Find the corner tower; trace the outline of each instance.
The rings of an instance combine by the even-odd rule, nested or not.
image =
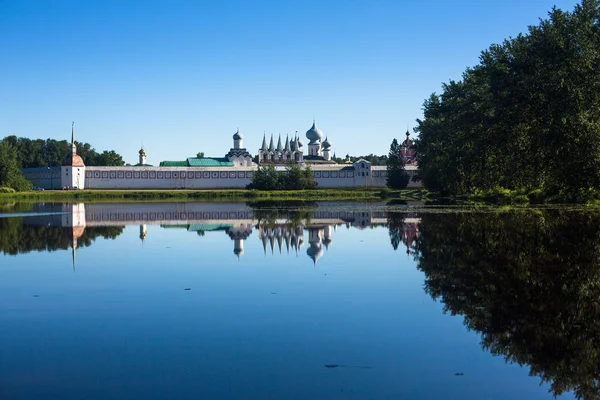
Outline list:
[[[61,168],[61,187],[69,189],[84,189],[85,175],[85,165],[82,158],[77,153],[77,149],[74,140],[74,122],[72,125],[71,154],[64,159]]]

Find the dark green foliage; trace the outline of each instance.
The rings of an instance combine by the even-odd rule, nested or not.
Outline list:
[[[265,190],[276,190],[280,189],[279,184],[280,178],[278,173],[273,165],[269,165],[261,167],[259,166],[253,174],[252,179],[252,183],[247,186],[248,189]]]
[[[263,190],[311,190],[316,188],[317,184],[313,177],[313,173],[309,165],[302,169],[297,163],[291,163],[286,167],[286,171],[282,172],[278,172],[273,165],[268,165],[263,167],[259,167],[254,173],[252,179],[252,183],[247,186],[248,189]]]
[[[371,153],[371,154],[363,156],[351,156],[349,161],[354,162],[363,159],[370,162],[372,165],[377,166],[386,165],[387,161],[387,155],[382,155],[378,156]],[[345,163],[345,158],[336,157],[331,159],[338,163]]]
[[[0,143],[0,187],[6,187],[14,189],[16,191],[24,191],[32,189],[32,183],[24,178],[17,164],[17,153],[15,148],[6,140],[2,140]]]
[[[387,169],[387,176],[386,185],[392,189],[405,189],[409,182],[409,178],[405,170],[405,161],[401,154],[401,147],[396,139],[394,138],[391,144],[389,154],[386,161]]]
[[[530,28],[528,33],[492,46],[481,54],[479,65],[466,70],[461,81],[444,84],[441,95],[432,95],[424,104],[424,119],[418,121],[419,138],[415,144],[422,183],[427,189],[447,195],[469,194],[476,190],[503,188],[528,193],[537,189],[548,195],[557,195],[572,199],[597,195],[600,186],[600,44],[600,0],[584,0],[571,14],[555,8],[549,14],[549,18]]]
[[[418,268],[425,273],[425,289],[431,297],[444,303],[444,312],[463,316],[466,327],[481,334],[481,346],[492,354],[502,356],[508,361],[528,366],[531,374],[550,384],[552,394],[557,395],[573,390],[577,397],[583,399],[597,399],[600,394],[600,261],[600,214],[596,211],[562,210],[529,210],[507,213],[480,213],[426,214],[422,216],[416,245]]]
[[[40,139],[17,138],[16,136],[9,136],[3,139],[16,148],[17,156],[17,164],[19,168],[30,168],[54,166],[60,166],[65,158],[72,153],[70,145],[66,140],[58,141],[51,139],[44,140]],[[125,164],[121,156],[113,150],[98,153],[90,144],[75,142],[77,148],[77,152],[82,158],[87,166],[121,166]]]

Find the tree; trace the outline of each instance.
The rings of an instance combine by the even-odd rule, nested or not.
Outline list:
[[[457,195],[502,188],[527,192],[538,190],[548,194],[558,194],[568,199],[576,199],[590,193],[600,194],[600,118],[600,74],[597,67],[600,63],[599,0],[584,0],[570,13],[554,8],[538,26],[531,26],[528,32],[490,47],[481,54],[479,64],[464,71],[461,81],[451,81],[443,85],[441,95],[434,94],[423,103],[424,118],[418,121],[419,140],[415,142],[416,156],[423,184],[427,189],[451,195]]]
[[[386,185],[393,189],[404,189],[408,184],[409,178],[405,170],[405,161],[401,153],[401,147],[396,139],[394,138],[391,144],[389,154],[386,161],[387,169],[387,178]]]
[[[18,191],[30,190],[32,186],[31,182],[24,178],[18,166],[16,149],[5,140],[1,140],[0,143],[0,187],[8,187]]]
[[[125,163],[120,155],[113,150],[109,151],[104,151],[99,155],[98,160],[99,158],[98,165],[107,166],[123,166]]]
[[[252,181],[247,187],[248,189],[265,190],[308,190],[317,188],[317,183],[314,179],[312,169],[308,166],[302,168],[297,164],[292,162],[286,166],[286,171],[282,172],[277,171],[273,165],[268,165],[263,167],[259,167],[253,174]]]
[[[198,158],[204,158],[204,152],[198,152],[196,156]]]
[[[280,189],[280,181],[279,174],[273,165],[268,165],[263,167],[259,166],[252,176],[252,181],[247,187],[248,189],[265,190],[276,190]]]
[[[317,185],[316,181],[314,179],[312,170],[308,165],[303,169],[296,163],[292,163],[288,165],[286,173],[280,176],[281,184],[281,189],[292,190],[304,190],[315,189]]]

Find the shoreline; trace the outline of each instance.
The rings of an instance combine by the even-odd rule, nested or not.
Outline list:
[[[8,193],[0,193],[0,201],[20,201],[101,200],[113,201],[144,200],[156,201],[167,200],[194,201],[211,201],[226,200],[230,201],[265,200],[380,200],[384,198],[391,198],[401,200],[416,200],[425,201],[429,199],[429,192],[423,189],[387,190],[379,188],[361,189],[327,189],[284,191],[265,191],[242,189],[174,190],[96,190],[90,189],[69,191],[59,190],[51,190]]]

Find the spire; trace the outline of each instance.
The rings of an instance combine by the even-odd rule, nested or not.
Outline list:
[[[76,247],[72,247],[72,262],[73,270],[75,273],[76,261],[76,249],[77,245],[74,246]]]
[[[284,151],[286,152],[290,152],[291,148],[290,150],[289,135],[286,135],[286,138],[284,147]]]
[[[283,148],[282,147],[281,139],[281,135],[279,134],[277,146],[276,150],[279,152],[282,152]]]
[[[269,149],[267,149],[271,152],[275,150],[273,139],[273,134],[271,134],[270,142],[269,147]]]
[[[266,136],[266,132],[263,136],[263,140],[261,148],[261,150],[266,152],[267,151]]]
[[[76,148],[74,140],[74,122],[72,122],[72,133],[71,144],[72,152],[75,153],[76,153]]]

